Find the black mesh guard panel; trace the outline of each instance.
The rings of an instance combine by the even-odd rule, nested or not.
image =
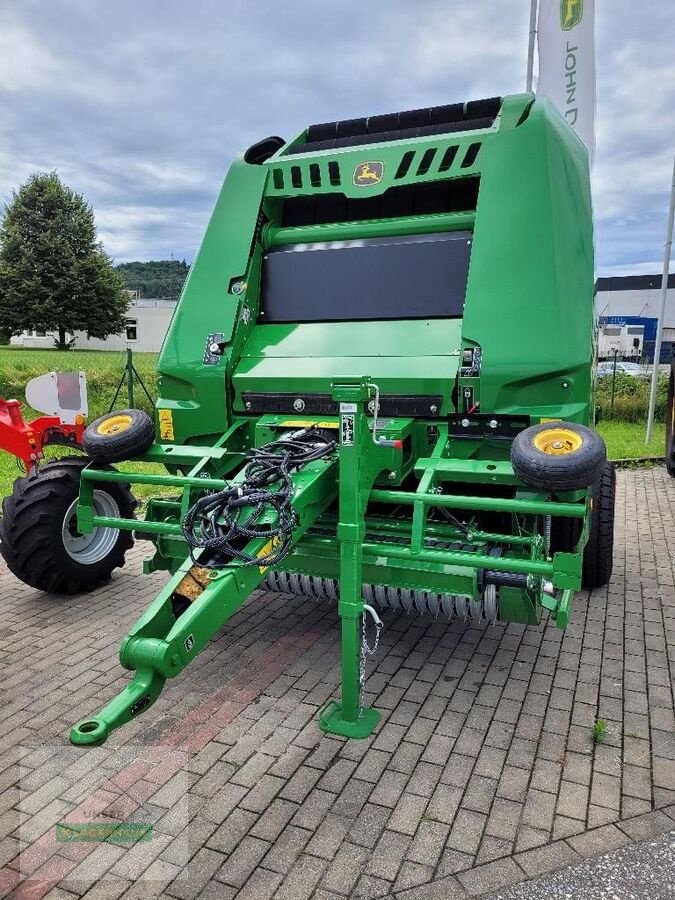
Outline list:
[[[269,252],[264,256],[260,318],[260,324],[365,320],[450,318],[462,316],[465,296],[472,236],[469,231],[371,239],[284,247]]]

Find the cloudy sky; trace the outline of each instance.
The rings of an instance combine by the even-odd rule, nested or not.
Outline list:
[[[94,205],[101,239],[116,260],[193,257],[229,162],[240,149],[269,134],[294,135],[311,122],[352,117],[521,91],[524,83],[529,0],[339,0],[290,0],[286,2],[225,0],[0,0],[0,201],[7,203],[13,190],[34,170],[54,170]],[[598,272],[602,275],[660,271],[675,137],[675,35],[672,0],[597,0],[598,108],[594,191]]]

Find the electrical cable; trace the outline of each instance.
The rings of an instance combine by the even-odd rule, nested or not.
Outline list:
[[[292,505],[294,489],[291,475],[311,462],[327,457],[337,449],[337,442],[313,426],[290,433],[259,448],[252,448],[248,453],[242,481],[221,491],[206,493],[191,506],[184,519],[182,530],[194,563],[197,549],[206,550],[207,563],[200,558],[198,565],[217,569],[236,559],[243,565],[273,566],[281,561],[291,549],[293,531],[299,521],[297,512]],[[243,549],[250,541],[259,538],[267,538],[269,550],[259,555],[252,555]],[[261,521],[272,513],[272,522]]]

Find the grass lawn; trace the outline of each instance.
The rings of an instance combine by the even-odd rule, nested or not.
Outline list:
[[[0,346],[0,397],[23,400],[26,383],[32,378],[50,371],[82,371],[86,372],[90,421],[106,413],[109,409],[126,364],[126,354],[123,350],[110,352],[78,350],[63,352],[52,350],[37,350]],[[134,353],[133,360],[135,366],[152,397],[156,397],[156,371],[157,353]],[[21,474],[14,457],[0,450],[0,497],[11,493],[13,481]],[[56,458],[75,453],[63,447],[53,446],[45,449],[47,458]],[[150,412],[151,408],[140,386],[135,386],[135,405],[145,409]],[[154,494],[158,491],[152,486],[137,486],[134,492],[140,499]],[[116,405],[118,409],[129,405],[125,382]],[[145,470],[160,473],[165,472],[164,466],[147,464]],[[29,420],[38,414],[24,404],[24,417]],[[122,464],[118,467],[123,470],[134,464]]]
[[[94,419],[108,411],[125,368],[126,356],[125,351],[91,351],[81,350],[62,352],[54,350],[35,350],[2,346],[0,350],[0,397],[7,399],[15,398],[23,400],[26,383],[32,378],[50,371],[82,371],[86,372],[89,406],[89,420]],[[152,397],[156,397],[156,371],[157,353],[134,353],[133,360],[135,366]],[[149,410],[150,406],[140,386],[136,384],[135,395],[136,405]],[[126,383],[117,404],[118,408],[127,405]],[[25,414],[30,417],[30,410]]]
[[[633,459],[643,457],[663,457],[665,453],[665,423],[656,421],[654,426],[652,439],[649,445],[645,446],[646,423],[629,423],[616,421],[602,420],[598,425],[597,429],[607,445],[609,459]]]

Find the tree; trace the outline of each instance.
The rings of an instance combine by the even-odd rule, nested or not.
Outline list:
[[[113,268],[111,261],[98,240],[92,207],[81,196],[62,183],[55,172],[34,174],[13,194],[11,202],[6,206],[0,229],[0,328],[16,334],[28,328],[58,332],[58,349],[66,349],[71,345],[66,336],[82,330],[90,337],[103,339],[122,330],[129,302],[121,275]]]
[[[127,289],[139,291],[139,296],[147,298],[162,298],[177,299],[181,292],[186,278],[189,272],[189,267],[185,260],[162,260],[144,262],[136,261],[119,264],[116,268],[123,277]]]

